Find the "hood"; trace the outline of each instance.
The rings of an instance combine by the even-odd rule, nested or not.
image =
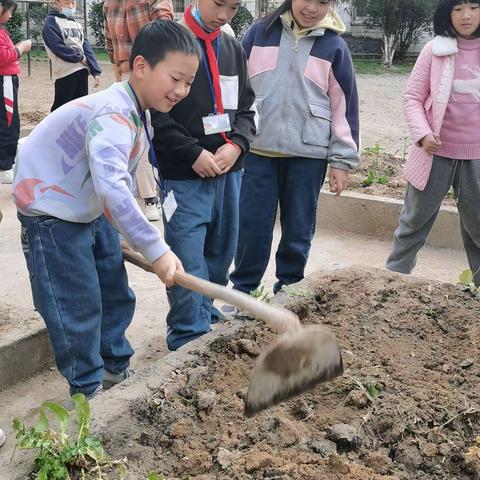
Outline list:
[[[326,29],[331,30],[339,34],[345,33],[346,29],[345,24],[336,12],[330,7],[328,14],[313,27],[305,28],[299,28],[293,18],[292,13],[290,10],[281,15],[282,19],[289,25],[294,21],[294,27],[293,29],[296,34],[303,35],[319,30],[323,31]]]

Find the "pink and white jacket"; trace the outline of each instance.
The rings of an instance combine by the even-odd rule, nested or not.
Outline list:
[[[433,156],[424,151],[419,142],[427,135],[432,134],[439,136],[451,93],[455,74],[455,59],[458,52],[457,39],[448,37],[437,36],[436,38],[425,45],[418,58],[409,79],[404,99],[404,111],[411,134],[414,143],[404,169],[406,179],[417,189],[424,190],[431,172]]]

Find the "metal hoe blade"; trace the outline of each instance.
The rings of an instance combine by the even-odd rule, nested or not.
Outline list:
[[[343,373],[343,363],[339,347],[333,333],[322,327],[316,326],[285,333],[267,350],[261,355],[252,373],[245,401],[244,414],[249,417],[262,410],[312,388],[319,383],[335,378]]]

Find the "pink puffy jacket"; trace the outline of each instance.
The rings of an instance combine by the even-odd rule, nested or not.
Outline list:
[[[454,78],[456,53],[458,53],[457,40],[453,38],[438,36],[433,40],[425,45],[418,58],[409,79],[404,99],[404,111],[414,144],[404,168],[406,179],[417,189],[424,190],[431,171],[433,156],[425,152],[419,143],[422,138],[429,134],[439,135],[450,96]]]

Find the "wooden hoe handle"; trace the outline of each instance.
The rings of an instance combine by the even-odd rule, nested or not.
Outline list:
[[[211,298],[217,298],[237,307],[242,310],[251,313],[257,318],[263,320],[266,324],[279,333],[300,328],[300,323],[296,314],[282,307],[266,303],[258,300],[251,296],[239,291],[222,286],[194,276],[187,273],[176,272],[174,276],[175,283],[185,288],[196,292]],[[128,248],[122,246],[122,252],[124,259],[146,271],[153,273],[152,265],[144,259],[142,255]]]

